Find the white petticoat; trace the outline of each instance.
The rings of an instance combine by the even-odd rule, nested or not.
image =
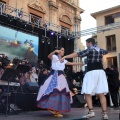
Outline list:
[[[88,72],[87,72],[84,77],[83,82],[81,94],[92,94],[90,95],[101,94],[102,93],[107,94],[108,92],[108,85],[106,75],[104,71],[105,70],[93,70]]]

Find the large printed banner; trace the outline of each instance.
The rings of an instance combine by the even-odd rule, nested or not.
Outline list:
[[[4,54],[10,59],[8,60],[12,60],[17,57],[17,58],[22,60],[22,59],[26,58],[30,61],[32,62],[36,62],[38,58],[38,38],[39,40],[38,36],[36,36],[29,34],[19,31],[6,27],[0,26],[0,54]]]

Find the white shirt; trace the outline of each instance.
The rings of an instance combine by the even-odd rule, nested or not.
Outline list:
[[[60,60],[57,55],[53,55],[52,58],[52,66],[51,66],[53,70],[62,70],[62,72],[65,68],[65,65],[68,61],[64,59],[63,63],[62,61],[61,63]]]

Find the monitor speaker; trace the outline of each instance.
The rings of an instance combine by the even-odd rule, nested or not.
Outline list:
[[[71,107],[76,108],[85,107],[83,106],[87,103],[86,102],[83,95],[75,95],[71,98],[73,98],[73,104],[72,102]]]
[[[29,93],[34,92],[36,93],[37,91],[38,93],[39,87],[38,83],[30,82],[26,82],[24,86],[23,85],[23,90],[26,94],[26,92],[31,92]]]
[[[12,95],[14,99],[14,105],[15,103],[18,107],[19,108],[25,111],[28,110],[34,111],[32,110],[38,110],[38,108],[36,106],[37,93],[12,93]]]

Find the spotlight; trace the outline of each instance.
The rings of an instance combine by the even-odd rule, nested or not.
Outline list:
[[[8,16],[8,21],[11,22],[15,19],[11,16]]]
[[[45,41],[45,36],[42,35],[41,42],[44,43]]]
[[[45,42],[44,38],[40,40],[42,41],[40,42],[44,43]]]
[[[28,24],[25,20],[23,23],[24,28],[25,27],[26,28]]]
[[[51,32],[51,35],[54,35],[54,32]]]
[[[51,30],[50,33],[52,35],[56,34],[55,33],[55,32]]]
[[[20,19],[23,17],[23,9],[22,7],[19,11],[18,9],[18,15]]]
[[[61,38],[61,35],[58,37]]]
[[[10,22],[14,21],[12,20],[14,19],[9,19]]]
[[[69,36],[68,39],[69,40],[70,40]]]
[[[50,39],[48,37],[47,42],[49,45],[50,43]]]

